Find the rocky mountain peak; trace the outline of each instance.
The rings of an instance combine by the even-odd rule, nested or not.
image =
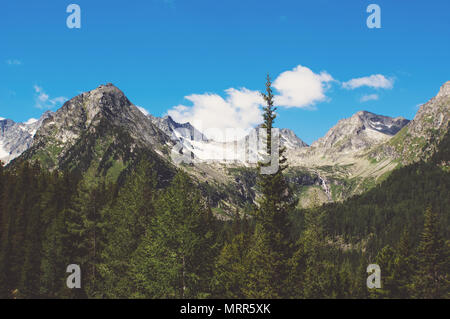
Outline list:
[[[405,126],[410,121],[400,116],[395,118],[386,116],[374,114],[374,113],[366,111],[359,111],[353,116],[357,116],[361,121],[362,126],[360,127],[363,129],[371,129],[375,131],[381,132],[381,133],[393,136]]]
[[[116,114],[121,113],[127,110],[132,104],[121,90],[112,84],[109,83],[105,85],[101,85],[97,88],[91,91],[84,93],[74,99],[78,98],[82,100],[78,105],[83,107],[88,114],[88,119],[92,117],[101,112],[112,115]]]
[[[297,136],[291,129],[283,128],[284,129],[280,129],[280,133],[281,143],[282,145],[292,149],[307,147],[308,147],[308,144],[306,143]]]
[[[136,106],[132,104],[121,90],[109,83],[105,85],[101,85],[95,89],[81,94],[71,99],[42,123],[35,136],[31,149],[30,157],[42,157],[46,158],[50,168],[58,166],[70,156],[74,156],[72,147],[84,136],[95,136],[101,139],[110,139],[107,143],[117,140],[119,132],[127,132],[131,141],[124,146],[130,151],[137,147],[143,148],[158,149],[170,141]],[[108,133],[109,137],[101,136]]]
[[[362,150],[389,139],[402,129],[402,128],[410,122],[402,117],[393,118],[386,116],[379,115],[366,111],[359,111],[350,117],[339,121],[334,127],[329,130],[325,136],[312,144],[313,147],[321,149],[324,152],[343,152],[347,153]]]

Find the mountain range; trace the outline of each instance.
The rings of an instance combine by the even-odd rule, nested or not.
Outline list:
[[[249,158],[257,156],[257,150],[252,149],[252,143],[261,127],[257,127],[250,131],[246,137],[235,141],[221,142],[210,139],[189,123],[178,123],[169,116],[161,118],[142,113],[125,95],[121,90],[111,84],[106,84],[71,99],[55,112],[46,111],[38,120],[20,124],[8,119],[0,120],[0,160],[10,165],[25,160],[37,161],[49,169],[76,169],[81,172],[116,179],[133,164],[139,156],[150,156],[162,168],[160,172],[168,172],[181,165],[200,184],[217,192],[219,198],[214,204],[225,209],[254,201],[257,191],[254,181],[256,161],[249,162]],[[450,107],[450,81],[444,84],[437,95],[421,107],[412,121],[401,117],[393,118],[364,111],[358,112],[349,118],[341,120],[322,137],[308,146],[288,128],[279,129],[281,145],[286,147],[289,167],[287,174],[300,200],[300,205],[304,205],[309,191],[314,188],[321,190],[323,201],[338,201],[364,191],[380,182],[396,167],[429,158],[434,152],[437,145],[448,130]],[[186,155],[192,159],[192,163],[174,162],[173,152]]]

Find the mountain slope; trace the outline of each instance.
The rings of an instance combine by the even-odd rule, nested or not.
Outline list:
[[[352,244],[373,239],[372,243],[367,245],[373,254],[382,249],[379,243],[394,245],[400,240],[402,230],[407,224],[410,235],[417,241],[412,244],[416,245],[423,227],[423,214],[429,206],[440,216],[441,229],[448,239],[450,232],[450,199],[448,195],[450,191],[450,154],[449,150],[450,142],[450,135],[448,131],[437,146],[436,151],[427,162],[421,161],[404,166],[392,172],[390,176],[380,184],[363,194],[349,199],[342,203],[335,203],[324,206],[327,217],[327,229],[330,234],[337,237],[345,234]],[[373,234],[377,234],[378,238],[374,238]]]
[[[431,157],[434,153],[437,146],[449,129],[450,109],[450,81],[447,81],[441,88],[438,94],[428,102],[421,106],[413,120],[406,126],[391,140],[374,151],[371,156],[378,159],[383,157],[390,156],[397,158],[404,164],[411,163],[420,160],[425,160]]]
[[[165,172],[169,170],[170,164],[166,158],[168,154],[167,148],[172,146],[170,139],[130,102],[120,90],[111,84],[107,84],[77,96],[67,102],[57,111],[51,114],[44,121],[36,133],[31,146],[17,161],[26,160],[39,161],[43,167],[51,170],[58,169],[78,170],[82,173],[88,172],[94,175],[100,174],[115,179],[139,157],[145,156],[153,161],[158,162]]]

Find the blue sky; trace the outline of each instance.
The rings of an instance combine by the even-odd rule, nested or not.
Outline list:
[[[112,0],[30,1],[1,1],[0,9],[0,117],[21,121],[40,116],[47,108],[57,110],[64,97],[69,98],[110,81],[124,91],[131,101],[157,116],[172,112],[186,118],[201,118],[209,109],[209,101],[214,104],[209,113],[211,122],[229,118],[242,126],[255,119],[254,108],[249,101],[253,91],[264,89],[265,74],[270,73],[274,80],[279,78],[279,88],[287,90],[283,101],[288,107],[280,107],[276,126],[292,128],[308,144],[321,136],[340,119],[347,117],[362,109],[385,115],[413,118],[419,104],[424,103],[436,94],[442,84],[450,79],[450,2],[446,0],[349,1],[321,0],[310,1],[198,0],[139,0],[117,1]],[[71,2],[81,6],[81,29],[68,29],[66,8]],[[372,2],[381,7],[381,29],[368,29],[366,8]],[[308,75],[322,86],[309,88]],[[382,75],[386,82],[376,80],[372,75]],[[296,79],[307,82],[299,85],[296,92]],[[242,108],[241,101],[250,105]]]

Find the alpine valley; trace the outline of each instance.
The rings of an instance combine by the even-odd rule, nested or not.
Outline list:
[[[45,169],[69,169],[94,177],[104,176],[110,181],[116,181],[129,170],[144,153],[166,168],[157,174],[164,180],[170,179],[169,171],[181,165],[209,197],[213,210],[225,218],[232,216],[236,208],[255,203],[258,192],[256,185],[256,161],[252,164],[247,160],[252,151],[250,141],[260,128],[256,128],[243,139],[229,142],[219,142],[209,139],[189,123],[177,123],[169,115],[162,118],[143,113],[113,84],[107,84],[73,98],[55,112],[46,111],[40,119],[29,123],[19,123],[6,119],[0,121],[0,160],[13,166],[23,161],[39,162]],[[446,82],[441,88],[437,96],[421,106],[414,119],[394,118],[361,111],[346,119],[342,119],[321,138],[308,147],[292,130],[285,128],[280,130],[281,146],[286,147],[289,169],[286,173],[288,180],[294,189],[300,207],[307,207],[312,190],[317,190],[322,203],[344,200],[356,194],[361,194],[383,181],[395,168],[431,157],[448,129],[449,118],[450,82]],[[170,152],[179,152],[190,155],[193,164],[185,165],[190,161],[173,162]]]
[[[449,127],[450,105],[450,81],[443,84],[436,95],[420,107],[414,119],[394,118],[363,111],[341,120],[321,138],[308,145],[289,128],[280,128],[279,170],[273,174],[261,174],[260,150],[254,148],[254,142],[261,142],[272,150],[271,138],[260,140],[261,132],[270,133],[276,119],[270,77],[264,94],[264,122],[236,140],[216,141],[189,123],[179,123],[169,116],[159,118],[141,111],[114,84],[106,84],[72,98],[54,112],[47,111],[38,119],[19,124],[7,118],[0,120],[0,224],[0,298],[166,298],[187,299],[222,298],[240,299],[303,298],[450,298],[450,142]],[[366,267],[375,263],[382,269],[381,288],[368,289]],[[68,281],[68,265],[79,265],[81,273],[80,285]]]

